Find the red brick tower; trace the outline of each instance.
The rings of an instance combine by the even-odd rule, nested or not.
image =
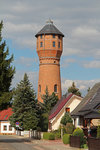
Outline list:
[[[38,100],[42,102],[41,94],[42,96],[45,92],[46,86],[48,87],[48,90],[51,95],[54,91],[60,100],[62,94],[61,89],[60,69],[60,58],[62,53],[63,47],[63,39],[64,35],[54,26],[52,21],[50,19],[45,26],[35,35],[37,39],[37,51],[39,58],[39,63],[40,61],[39,68],[39,72],[38,89]]]

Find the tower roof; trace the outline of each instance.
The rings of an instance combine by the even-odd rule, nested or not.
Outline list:
[[[46,23],[48,23],[34,36],[36,37],[40,35],[47,34],[45,35],[50,34],[62,35],[60,36],[64,37],[64,36],[62,32],[60,32],[54,25],[52,20],[51,22],[50,18]]]

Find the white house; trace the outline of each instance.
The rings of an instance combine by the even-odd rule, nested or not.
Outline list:
[[[13,114],[12,108],[10,108],[0,111],[0,134],[11,134],[9,135],[13,134],[17,134],[16,133],[15,129],[11,126],[9,120],[8,121],[9,117]]]
[[[66,98],[64,97],[60,99],[51,111],[49,117],[49,126],[48,130],[50,131],[53,130],[57,130],[59,128],[60,122],[62,117],[64,116],[65,112],[69,112],[71,113],[81,101],[82,99],[82,97],[74,95],[75,94],[69,93],[71,94],[68,94]]]

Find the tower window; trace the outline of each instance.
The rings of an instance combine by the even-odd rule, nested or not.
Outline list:
[[[41,92],[41,85],[39,85],[39,92]]]
[[[53,41],[53,47],[55,47],[55,41]]]
[[[43,42],[40,42],[40,47],[43,47]]]
[[[55,84],[54,87],[54,92],[57,92],[57,84]]]
[[[53,34],[53,38],[55,38],[55,34]]]
[[[40,35],[41,40],[42,39],[42,35]]]
[[[60,42],[58,42],[58,48],[60,48]]]

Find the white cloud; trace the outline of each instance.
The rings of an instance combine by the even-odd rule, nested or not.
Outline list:
[[[83,27],[85,26],[81,27],[83,26],[79,27],[78,27],[72,31],[72,36],[79,37],[84,37],[88,38],[86,37],[94,38],[94,35],[96,37],[100,36],[100,32],[96,29],[94,28],[90,28],[87,26]]]
[[[72,85],[72,82],[75,82],[76,87],[79,88],[79,89],[81,92],[83,96],[85,96],[87,92],[87,90],[90,86],[91,89],[95,83],[100,82],[100,79],[96,80],[63,80],[62,84],[62,88],[63,94],[65,94],[70,86]]]

